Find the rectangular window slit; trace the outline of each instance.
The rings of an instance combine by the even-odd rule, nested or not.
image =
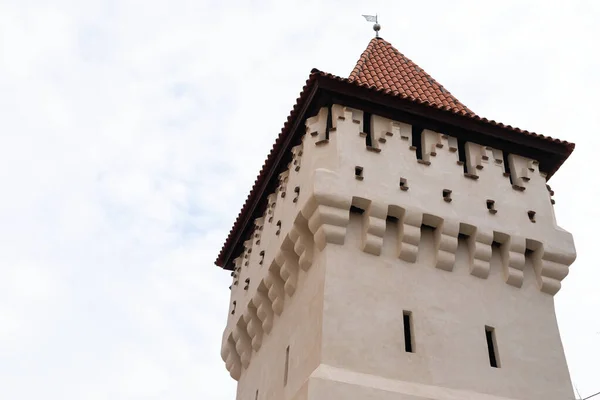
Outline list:
[[[257,390],[256,389],[255,400],[258,400],[258,397],[259,391]]]
[[[412,313],[409,311],[404,311],[403,314],[404,336],[405,346],[405,351],[410,353],[414,352],[412,326]]]
[[[285,361],[284,374],[284,386],[287,385],[288,380],[289,366],[289,358],[290,346],[287,346],[286,351]]]
[[[328,109],[326,124],[325,135],[325,139],[328,140],[330,135],[330,130],[331,130],[333,126],[332,121],[332,106],[330,105],[329,104]]]
[[[497,352],[497,348],[495,330],[493,327],[485,326],[485,332],[487,344],[490,363],[490,367],[499,368],[499,361]]]
[[[512,176],[510,168],[510,166],[508,158],[509,153],[507,151],[503,151],[503,160],[504,172],[504,176],[508,177],[511,184],[512,185],[513,183]]]
[[[368,147],[372,147],[373,145],[373,141],[371,129],[371,114],[366,112],[363,112],[363,131],[366,135],[365,140],[366,138],[366,146]]]
[[[415,126],[412,126],[412,145],[415,149],[416,156],[417,160],[421,160],[422,158],[422,135],[423,129]]]
[[[468,172],[468,168],[466,160],[466,143],[465,141],[460,139],[461,138],[457,138],[457,145],[458,149],[459,161],[463,167],[463,172],[466,173]]]

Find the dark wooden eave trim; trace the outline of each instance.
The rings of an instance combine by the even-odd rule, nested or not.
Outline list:
[[[328,76],[318,76],[319,88],[329,93],[332,102],[359,109],[388,118],[416,125],[420,127],[445,133],[455,137],[535,159],[540,161],[540,170],[548,174],[548,179],[553,175],[574,150],[574,144],[527,132],[520,132],[511,127],[502,126],[486,121],[417,103],[409,99],[386,94],[370,88],[356,85]]]
[[[269,193],[267,189],[280,172],[282,161],[292,146],[293,141],[297,134],[298,128],[304,132],[304,122],[307,118],[306,114],[319,88],[317,82],[313,82],[309,92],[303,103],[301,104],[298,112],[287,135],[283,136],[281,142],[273,148],[274,156],[273,161],[265,163],[265,173],[261,180],[257,181],[257,185],[254,189],[252,194],[248,200],[249,208],[245,211],[245,215],[241,215],[242,219],[234,226],[234,231],[232,231],[231,244],[224,251],[221,257],[217,260],[216,264],[223,267],[224,269],[233,270],[232,260],[237,248],[245,241],[246,232],[249,226],[256,217],[255,215],[260,207],[261,200]]]
[[[380,90],[356,84],[344,79],[313,70],[307,84],[272,150],[215,263],[225,269],[232,270],[234,257],[241,252],[241,248],[252,228],[254,219],[260,217],[266,204],[266,196],[276,188],[278,174],[282,171],[289,152],[305,131],[304,123],[311,113],[317,112],[319,107],[334,103],[364,110],[373,114],[451,135],[466,141],[471,141],[535,159],[540,161],[540,170],[546,172],[549,179],[574,150],[574,144],[546,137],[499,124],[471,115],[463,115],[384,92]]]

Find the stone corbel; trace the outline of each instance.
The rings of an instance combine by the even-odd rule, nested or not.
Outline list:
[[[256,309],[252,303],[250,302],[246,311],[243,315],[243,318],[246,324],[247,328],[248,335],[251,340],[251,345],[254,350],[257,351],[259,350],[262,344],[262,335],[263,333],[261,321],[259,319],[256,314]]]
[[[362,242],[362,251],[375,255],[380,255],[383,243],[383,239],[386,229],[387,207],[380,204],[371,203],[363,215]]]
[[[295,292],[297,286],[298,274],[298,256],[292,251],[281,249],[275,258],[275,262],[280,266],[279,273],[284,283],[284,290],[287,295],[292,296]],[[291,242],[288,238],[284,242]]]
[[[279,272],[279,268],[277,264],[273,262],[267,274],[264,279],[264,284],[268,290],[267,294],[269,299],[270,299],[273,311],[278,315],[282,313],[284,305],[284,290],[283,286],[284,284],[280,276]]]
[[[538,247],[534,250],[533,263],[534,269],[538,286],[542,292],[552,295],[554,295],[561,289],[561,281],[569,274],[569,267],[576,259],[576,252],[565,253],[561,251],[553,250],[548,248],[541,243],[537,242],[531,247]]]
[[[235,348],[240,359],[241,364],[243,368],[247,368],[250,362],[252,354],[251,340],[247,332],[246,326],[243,318],[240,318],[237,325],[235,327],[232,332],[232,336],[235,343]]]
[[[398,257],[403,260],[412,263],[416,262],[418,254],[418,248],[421,237],[421,227],[423,219],[423,213],[418,211],[405,210],[403,217],[399,222],[398,227],[399,230],[398,235]]]
[[[252,300],[252,302],[256,308],[256,316],[260,319],[262,323],[262,327],[263,331],[267,334],[271,331],[273,324],[273,310],[271,302],[267,294],[268,290],[263,282],[258,288]]]
[[[308,226],[314,237],[314,241],[320,251],[325,247],[327,243],[338,244],[343,244],[345,240],[346,232],[349,221],[349,212],[351,204],[351,199],[336,194],[332,189],[336,187],[337,175],[331,171],[318,168],[315,172],[315,182],[314,193],[308,200],[302,210],[302,214],[308,221]]]
[[[499,237],[499,242],[502,243],[501,249],[502,259],[502,266],[504,277],[506,283],[519,288],[522,286],[524,273],[523,272],[525,264],[526,241],[525,238],[500,234]]]
[[[308,228],[306,220],[305,221],[301,213],[296,220],[290,232],[289,236],[294,245],[294,251],[298,256],[298,263],[301,269],[308,272],[313,262],[313,237]]]
[[[489,276],[490,268],[490,263],[492,254],[493,232],[483,230],[480,228],[466,224],[460,224],[461,233],[468,235],[469,268],[470,274],[480,278],[485,279]]]
[[[230,333],[227,338],[223,340],[223,343],[221,351],[221,356],[226,365],[226,369],[229,371],[231,377],[235,380],[239,380],[241,373],[241,362],[239,356],[235,347],[235,342],[231,333]]]
[[[441,221],[435,230],[434,237],[434,247],[437,251],[436,268],[448,271],[452,271],[454,266],[457,247],[458,245],[459,223],[457,222],[446,219]]]

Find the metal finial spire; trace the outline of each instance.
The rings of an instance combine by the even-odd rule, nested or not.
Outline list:
[[[367,21],[371,22],[375,22],[375,24],[373,26],[373,30],[375,31],[376,35],[376,37],[379,37],[379,31],[381,28],[380,24],[378,22],[378,18],[377,13],[375,16],[369,15],[363,15],[363,16]]]

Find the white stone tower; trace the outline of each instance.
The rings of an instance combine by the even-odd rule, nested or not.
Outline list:
[[[574,397],[555,316],[553,299],[576,256],[572,235],[556,225],[549,179],[570,154],[575,145],[478,117],[432,78],[380,37],[371,41],[348,79],[313,70],[261,171],[215,264],[232,271],[231,304],[221,352],[229,372],[238,383],[237,400],[394,400],[398,399],[489,400],[512,399],[535,400],[568,400]]]

